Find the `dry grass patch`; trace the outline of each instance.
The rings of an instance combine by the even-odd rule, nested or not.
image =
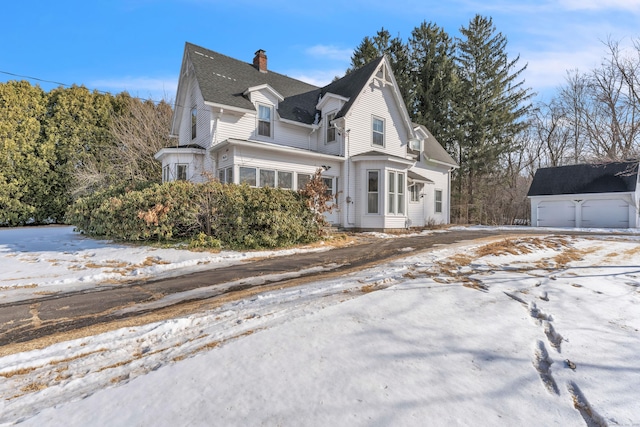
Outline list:
[[[639,255],[640,253],[640,245],[637,245],[636,247],[629,249],[623,252],[624,255],[627,256],[632,256]]]
[[[85,266],[87,268],[121,268],[126,266],[130,264],[129,263],[121,261],[110,260],[106,260],[106,261],[100,263],[90,262],[86,263]]]
[[[82,353],[78,355],[63,359],[52,361],[48,364],[53,366],[58,365],[62,363],[65,363],[80,359],[91,355],[94,354],[104,352],[108,350],[105,348],[101,348],[90,352]]]
[[[568,248],[558,255],[553,258],[553,261],[560,267],[564,267],[571,262],[583,260],[584,255],[598,250],[598,248],[592,248],[588,250],[580,250],[573,248]]]
[[[21,388],[20,390],[25,393],[30,393],[40,391],[44,389],[48,388],[48,385],[44,383],[31,383]]]
[[[30,373],[38,368],[39,367],[30,367],[28,368],[22,368],[7,372],[3,373],[0,373],[0,377],[9,378],[11,378],[17,375],[25,375]]]
[[[381,289],[377,284],[369,284],[361,287],[360,290],[363,293],[370,293],[375,291]]]
[[[4,290],[25,289],[36,288],[39,286],[36,284],[26,284],[24,285],[14,285],[0,286],[0,290]],[[7,280],[11,280],[13,279],[9,279]]]

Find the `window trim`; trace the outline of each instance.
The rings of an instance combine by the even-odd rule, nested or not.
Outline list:
[[[424,183],[418,182],[414,182],[408,186],[409,191],[410,195],[409,202],[412,203],[416,203],[420,202],[421,195],[422,196],[423,196],[422,192],[424,188]],[[414,200],[414,196],[416,196],[415,198]]]
[[[331,112],[327,113],[326,117],[325,130],[325,144],[333,143],[337,141],[337,132],[336,125],[330,122],[334,120],[337,113],[335,110]],[[333,139],[330,139],[330,134],[332,135],[331,138]]]
[[[196,139],[197,133],[197,108],[195,105],[191,110],[191,140]]]
[[[384,148],[386,143],[385,139],[385,130],[386,126],[385,119],[381,117],[372,115],[371,124],[371,145],[376,147],[380,147]],[[382,143],[380,144],[375,143],[375,135],[380,134],[382,138]],[[375,129],[375,125],[377,121],[382,122],[382,130],[380,131]]]
[[[256,130],[257,136],[262,137],[269,138],[273,138],[273,115],[274,113],[273,106],[267,104],[257,103],[258,110],[257,115],[257,128]],[[267,135],[261,133],[261,123],[267,123],[268,125],[269,134]],[[269,120],[262,120],[261,113],[262,109],[266,109],[269,113]]]
[[[175,172],[176,170],[176,179],[177,181],[184,180],[184,181],[188,180],[189,173],[189,168],[187,163],[176,163]],[[184,167],[184,178],[181,177],[180,169]]]
[[[288,190],[293,190],[294,182],[294,176],[293,172],[289,171],[283,171],[277,170],[276,173],[276,184],[277,188],[280,188]],[[291,186],[287,187],[280,186],[280,175],[283,174],[288,174],[290,177],[290,185]]]
[[[298,191],[302,190],[313,178],[313,174],[301,173],[296,173],[296,187]],[[300,175],[308,177],[308,179],[302,186],[300,183]]]
[[[443,190],[441,189],[434,189],[434,213],[443,213]]]
[[[406,178],[406,174],[403,172],[395,170],[388,170],[387,179],[388,177],[387,188],[387,214],[401,216],[406,216],[406,193],[405,188]]]
[[[367,192],[367,211],[366,211],[368,215],[380,215],[380,170],[366,170]],[[370,179],[371,173],[375,173],[376,177],[376,187],[377,187],[375,191],[371,191],[370,185],[371,181]],[[375,212],[371,212],[370,198],[372,195],[376,195],[376,208]]]
[[[262,181],[265,180],[266,182],[266,178],[272,178],[273,181],[268,183],[269,184],[268,186],[272,188],[276,188],[277,183],[276,170],[274,169],[268,169],[258,168],[259,172],[258,174],[259,178],[259,181],[258,186],[261,187],[265,187],[265,183]],[[267,175],[271,175],[272,176],[267,176]]]
[[[168,164],[164,166],[163,167],[162,174],[163,182],[169,182],[171,177],[170,169],[170,165]]]
[[[245,166],[240,166],[239,169],[239,184],[243,184],[245,183],[250,186],[253,187],[257,187],[258,182],[257,177],[258,179],[257,170],[259,170],[255,167]],[[243,180],[243,173],[242,175],[243,170],[253,170],[253,183]]]

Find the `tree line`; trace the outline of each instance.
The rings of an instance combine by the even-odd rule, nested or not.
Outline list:
[[[63,222],[66,210],[76,196],[114,185],[132,184],[150,180],[160,181],[160,166],[153,158],[153,154],[168,144],[168,131],[172,110],[168,102],[155,103],[134,98],[125,92],[115,95],[90,91],[83,86],[59,87],[48,92],[25,81],[11,81],[0,84],[0,225],[9,226]]]

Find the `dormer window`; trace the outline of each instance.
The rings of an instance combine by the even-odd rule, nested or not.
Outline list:
[[[272,137],[272,107],[264,105],[258,105],[258,136]]]
[[[331,122],[335,119],[336,113],[335,112],[327,114],[326,119],[326,143],[335,142],[336,140],[336,126]]]
[[[372,117],[372,144],[376,146],[384,147],[384,126],[385,124],[383,119],[376,117]]]

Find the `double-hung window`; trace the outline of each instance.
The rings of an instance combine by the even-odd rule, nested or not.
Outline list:
[[[177,164],[176,167],[176,179],[179,180],[187,180],[187,176],[188,166],[187,164]]]
[[[335,118],[336,114],[335,111],[334,113],[330,113],[326,115],[326,143],[335,142],[336,140],[336,129],[335,125],[331,123]]]
[[[272,137],[272,107],[264,105],[258,105],[258,136]]]
[[[372,144],[376,146],[384,147],[384,131],[385,123],[383,119],[376,117],[372,117]]]
[[[388,213],[402,215],[405,211],[405,193],[404,189],[405,185],[404,173],[390,171],[388,174]]]
[[[368,170],[367,173],[368,180],[367,185],[368,200],[367,203],[367,214],[379,214],[379,171],[373,170]]]
[[[435,190],[434,198],[435,204],[434,209],[435,213],[442,213],[442,190]]]
[[[163,174],[162,172],[163,182],[169,182],[170,180],[170,167],[169,165],[165,165],[163,168]]]

